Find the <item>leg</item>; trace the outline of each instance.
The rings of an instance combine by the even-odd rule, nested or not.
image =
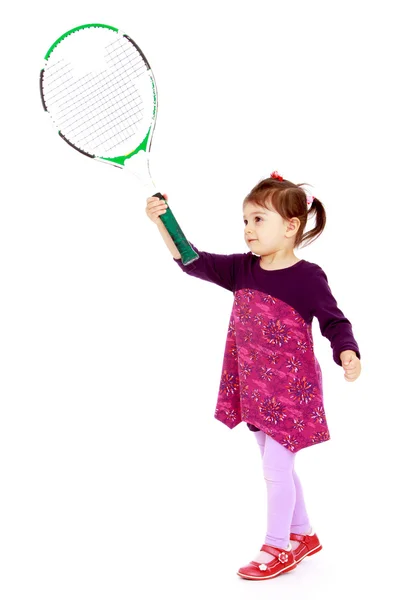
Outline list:
[[[264,478],[266,482],[268,502],[267,531],[264,543],[275,547],[284,549],[289,547],[289,541],[290,529],[296,501],[296,492],[293,474],[295,455],[262,431],[254,433],[262,456]],[[270,562],[274,557],[262,550],[255,559],[258,562]]]
[[[302,487],[299,479],[295,471],[293,471],[293,475],[296,492],[296,501],[291,526],[291,533],[304,535],[308,534],[312,536],[313,532],[306,509]],[[291,540],[292,549],[296,550],[300,544],[300,542],[295,540]]]
[[[293,471],[293,476],[296,492],[296,500],[291,526],[291,532],[304,535],[310,533],[311,527],[305,505],[302,487],[299,479],[295,471]]]
[[[263,460],[263,471],[267,487],[268,503],[268,508],[267,531],[265,540],[265,544],[280,548],[287,548],[289,544],[290,529],[296,502],[296,492],[293,474],[295,455],[266,434],[265,446]]]
[[[268,525],[265,543],[276,547],[287,548],[290,532],[302,535],[307,534],[301,546],[299,541],[291,540],[290,544],[295,553],[295,557],[298,562],[306,556],[313,554],[321,549],[321,544],[311,528],[305,505],[302,487],[299,479],[294,470],[295,455],[276,442],[264,433],[260,431],[255,433],[256,440],[259,446],[263,461],[264,477],[267,485],[268,503]],[[255,562],[266,563],[272,562],[274,557],[265,551],[261,551],[255,558]],[[293,482],[293,487],[290,482],[289,473]],[[289,522],[289,513],[292,517]]]

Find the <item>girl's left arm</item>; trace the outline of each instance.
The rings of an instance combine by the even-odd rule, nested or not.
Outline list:
[[[330,342],[333,353],[333,358],[336,363],[345,369],[345,379],[347,374],[346,367],[354,368],[360,361],[361,356],[359,348],[354,336],[351,323],[339,308],[329,286],[327,278],[323,270],[319,268],[312,282],[313,306],[313,315],[317,317],[322,335],[326,337]]]

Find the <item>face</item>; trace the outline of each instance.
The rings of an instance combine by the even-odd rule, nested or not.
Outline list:
[[[245,227],[244,232],[245,240],[250,250],[254,253],[260,255],[270,254],[284,248],[287,240],[286,232],[289,224],[272,208],[265,208],[248,201],[244,208],[244,223]]]

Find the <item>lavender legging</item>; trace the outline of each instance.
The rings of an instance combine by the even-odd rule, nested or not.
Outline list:
[[[299,479],[294,470],[295,455],[262,431],[258,431],[254,433],[261,451],[264,477],[267,486],[268,506],[267,531],[264,543],[279,548],[288,548],[290,532],[304,534],[310,530],[310,525],[304,501],[302,488]]]

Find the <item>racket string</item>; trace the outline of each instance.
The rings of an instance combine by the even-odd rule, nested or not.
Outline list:
[[[60,73],[63,69],[69,66],[69,64],[67,64],[61,59],[52,64],[47,67],[46,72],[46,76],[50,75],[49,76],[49,80],[48,82],[50,86],[52,76],[56,75],[52,71],[54,68],[61,64],[61,69],[55,73]],[[139,64],[144,65],[143,59],[133,46],[131,47],[134,52],[134,61],[138,60]],[[111,58],[109,61],[111,67],[114,67],[113,56],[113,52],[108,52],[110,53],[106,55],[106,59]],[[120,69],[115,69],[113,72],[116,78],[118,77]],[[92,76],[93,80],[100,75],[90,73],[86,76]],[[75,83],[76,87],[80,87],[81,77]],[[74,85],[70,87],[70,93],[75,93]],[[49,101],[53,101],[57,94],[53,98],[50,94]],[[62,104],[63,97],[57,101]],[[111,43],[107,47],[113,46],[116,42]],[[108,73],[105,73],[103,78],[107,77]],[[120,45],[118,49],[121,50],[122,46]],[[127,52],[125,52],[125,56],[127,56]],[[55,88],[60,87],[59,85]]]
[[[133,81],[149,70],[141,56],[132,44],[121,39],[108,45],[109,51],[105,57],[109,67],[109,73],[91,74],[77,80],[71,85],[65,85],[71,80],[70,76],[72,69],[68,69],[58,61],[50,66],[50,74],[46,99],[47,104],[56,103],[55,119],[65,135],[78,145],[83,146],[96,142],[95,148],[105,146],[104,152],[108,152],[133,135],[133,129],[137,130],[143,114],[142,99]],[[110,67],[114,69],[110,76]]]
[[[108,86],[102,87],[98,89],[96,95],[92,92],[90,105],[81,101],[77,103],[72,102],[67,109],[65,109],[59,114],[60,122],[67,124],[71,117],[67,116],[71,114],[73,117],[80,114],[80,109],[84,108],[85,109],[94,112],[99,108],[101,108],[100,113],[107,111],[110,106],[105,106],[103,103],[117,98],[125,92],[130,93],[132,89],[137,90],[135,85],[132,80],[129,86],[126,85],[122,93],[121,88]],[[86,111],[81,111],[81,113]]]
[[[101,118],[102,113],[107,113],[107,108],[94,114],[91,110],[81,113],[77,123],[75,127],[71,127],[72,123],[68,124],[68,121],[64,121],[63,125],[67,134],[78,136],[80,143],[90,143],[102,136],[113,130],[114,126],[117,124],[124,126],[127,119],[137,115],[135,123],[140,123],[142,114],[142,99],[135,87],[131,87],[124,96],[120,93],[112,95],[119,100],[114,104],[113,111],[114,116],[106,120]],[[86,135],[79,137],[84,126]],[[103,94],[100,99],[103,101],[108,97]],[[90,127],[96,129],[90,131]],[[131,107],[129,111],[125,109]],[[121,118],[126,115],[124,119]]]
[[[80,143],[89,143],[95,141],[98,137],[105,136],[109,131],[115,129],[116,123],[110,127],[106,130],[101,133],[100,134],[100,130],[96,130],[96,136],[91,138],[88,136],[82,139]],[[112,121],[108,121],[108,125],[116,121],[122,129],[126,129],[125,123],[132,118],[132,113],[123,119],[119,116],[115,117]],[[111,140],[113,138],[107,137],[101,142],[106,142]],[[134,123],[130,123],[130,125],[135,125],[135,121]],[[99,147],[99,143],[94,147]],[[116,132],[115,135],[119,135],[117,134],[121,132]],[[132,135],[132,131],[131,133],[130,135]]]
[[[126,135],[125,137],[121,137],[122,132],[116,133],[115,138],[116,136],[119,138],[117,143],[115,143],[111,146],[105,148],[105,152],[108,152],[114,148],[119,146],[119,144],[130,138],[133,134],[132,126],[133,127],[134,127],[138,130],[136,123],[135,122],[133,123],[129,123],[129,127],[124,127],[124,132]],[[127,120],[131,119],[131,115],[125,119],[126,120]],[[109,141],[114,138],[109,138],[104,142]],[[96,147],[94,148],[99,148],[99,143]],[[122,124],[124,121],[123,119]]]
[[[63,92],[59,92],[52,96],[46,95],[46,100],[51,103],[54,102],[63,111],[62,106],[68,103],[73,97],[77,103],[82,101],[82,105],[86,103],[87,99],[91,97],[92,93],[92,89],[97,87],[103,80],[105,84],[105,88],[121,77],[119,71],[124,69],[126,65],[124,65],[113,71],[113,75],[111,78],[110,73],[106,73],[101,76],[98,74],[88,74],[83,77],[76,80],[73,86],[66,88],[65,83],[67,82],[63,82],[66,94],[56,100],[58,94]],[[144,68],[140,73],[138,68],[133,69],[125,69],[124,75],[129,76],[133,73],[137,73],[136,77],[138,77],[146,71]],[[88,86],[88,83],[92,80],[94,81],[93,85]],[[82,93],[75,93],[82,87]],[[84,78],[89,78],[87,81],[83,82]],[[71,68],[68,73],[72,72]],[[60,85],[56,87],[61,87],[61,83]]]
[[[108,111],[114,103],[113,101],[118,98],[120,93],[112,93],[108,99],[109,104],[103,107],[103,110],[94,115],[88,120],[85,121],[84,125],[89,125],[91,121],[92,121]],[[82,125],[82,114],[72,122],[68,122],[68,120],[64,121],[64,125],[67,125],[69,128],[69,133],[71,134],[76,132]],[[134,93],[132,97],[131,95],[131,87],[127,92],[125,96],[121,96],[119,100],[123,100],[128,97],[131,97],[134,99]],[[80,125],[76,127],[73,126],[79,121]],[[135,92],[138,94],[138,90],[134,87]]]

